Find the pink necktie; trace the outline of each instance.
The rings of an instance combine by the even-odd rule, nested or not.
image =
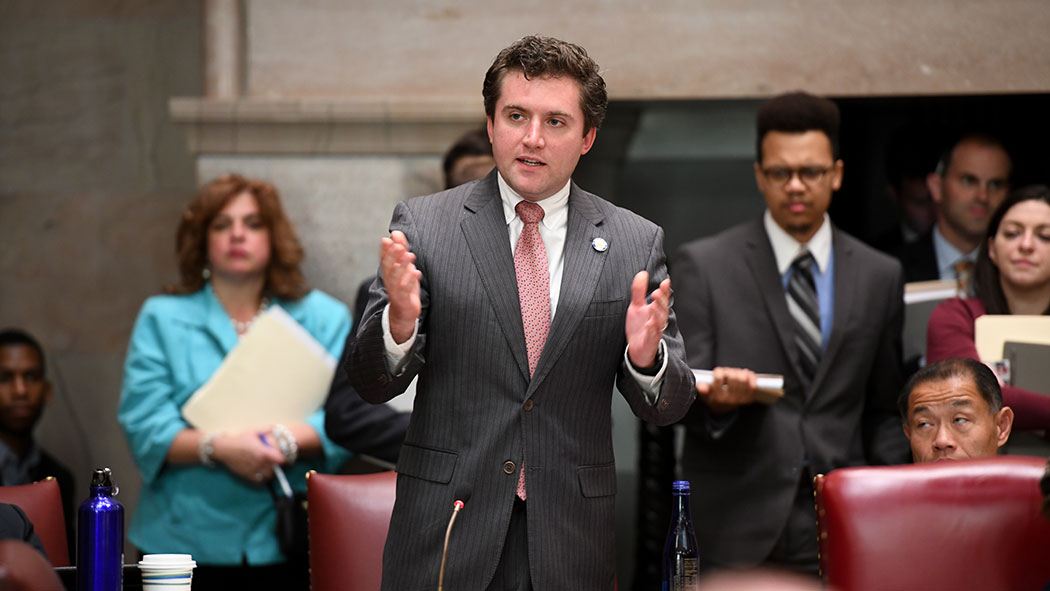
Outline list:
[[[529,366],[530,376],[534,373],[549,331],[550,321],[550,303],[549,270],[545,248],[539,233],[538,224],[544,215],[543,207],[528,201],[521,201],[516,206],[516,211],[524,225],[514,253],[514,262]],[[523,501],[526,497],[524,465],[523,460],[517,487],[517,494]]]

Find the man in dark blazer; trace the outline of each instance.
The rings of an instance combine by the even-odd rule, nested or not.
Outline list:
[[[968,133],[955,140],[941,156],[934,172],[927,174],[926,183],[936,207],[936,221],[932,229],[913,243],[902,246],[895,254],[903,264],[906,282],[934,280],[961,280],[970,290],[972,279],[972,270],[991,215],[1008,193],[1012,162],[1003,144],[996,138],[981,133]]]
[[[611,396],[615,385],[639,417],[662,425],[682,419],[696,395],[673,313],[660,227],[578,188],[569,179],[581,155],[589,151],[606,110],[606,90],[597,66],[580,47],[550,38],[526,37],[500,52],[486,75],[483,94],[497,170],[480,180],[444,192],[399,203],[381,247],[380,279],[373,286],[358,338],[344,364],[353,385],[367,401],[382,402],[402,392],[414,376],[419,375],[413,415],[398,463],[397,497],[384,554],[383,590],[432,588],[438,580],[444,534],[455,498],[471,492],[452,532],[444,581],[447,589],[611,589],[614,584],[614,501],[616,478],[611,437]],[[542,245],[543,261],[524,281],[517,255]],[[540,222],[528,220],[537,208],[544,214]],[[550,326],[537,329],[538,317]]]
[[[703,567],[768,564],[817,574],[817,542],[810,477],[844,466],[907,461],[908,447],[895,415],[895,399],[901,385],[902,272],[899,264],[834,227],[826,214],[832,195],[842,182],[843,164],[837,157],[839,114],[833,102],[804,93],[791,93],[768,100],[759,110],[755,178],[768,206],[764,216],[683,246],[673,264],[676,306],[691,368],[714,369],[712,385],[698,383],[699,398],[686,421],[686,438],[682,465],[685,476],[693,482],[692,511]],[[810,272],[809,289],[817,308],[800,321],[791,307],[802,309],[788,292],[795,287],[791,274]],[[756,372],[784,375],[783,397],[772,404],[757,402]]]

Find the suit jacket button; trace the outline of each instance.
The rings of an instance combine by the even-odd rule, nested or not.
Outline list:
[[[386,374],[381,374],[378,379],[379,383],[384,386],[385,386],[389,383],[390,379]]]
[[[514,462],[507,460],[503,465],[503,471],[509,475],[515,473],[515,466]]]
[[[665,399],[664,399],[660,401],[659,406],[661,410],[666,410],[670,404],[669,400]]]
[[[531,398],[527,400],[526,401],[523,407],[525,411],[531,411],[534,407],[534,403],[532,399]]]

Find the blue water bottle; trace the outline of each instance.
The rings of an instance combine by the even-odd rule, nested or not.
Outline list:
[[[662,586],[663,591],[694,591],[698,584],[698,564],[699,552],[689,510],[690,496],[690,481],[673,481],[673,499],[672,516],[664,552]]]
[[[113,486],[110,468],[101,468],[94,471],[90,487],[90,497],[79,506],[77,526],[77,591],[120,591],[122,587],[122,571],[124,556],[124,507],[112,497],[120,490]]]

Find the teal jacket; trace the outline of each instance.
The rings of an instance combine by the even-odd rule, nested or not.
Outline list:
[[[269,486],[246,482],[221,466],[166,464],[165,456],[177,432],[189,426],[180,413],[181,406],[206,382],[239,341],[231,321],[209,285],[194,294],[153,296],[145,302],[134,326],[127,355],[118,416],[144,483],[128,537],[144,553],[189,553],[198,563],[212,565],[270,564],[284,561],[274,533],[275,517]],[[313,291],[298,301],[276,301],[338,360],[352,324],[346,306],[320,291]],[[294,489],[305,490],[305,473],[309,470],[334,471],[350,454],[327,438],[324,429],[324,412],[321,408],[306,420],[321,437],[325,453],[284,468]]]

